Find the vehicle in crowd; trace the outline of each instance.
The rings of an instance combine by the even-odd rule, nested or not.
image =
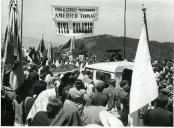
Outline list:
[[[130,74],[132,74],[133,67],[134,63],[133,62],[123,61],[118,61],[116,62],[107,62],[97,63],[85,66],[85,71],[90,71],[93,75],[93,81],[96,80],[100,79],[101,75],[103,76],[104,81],[110,79],[115,79],[116,81],[116,86],[114,87],[119,88],[120,88],[119,82],[120,83],[122,80],[124,76],[124,79],[129,81],[131,80],[130,76],[131,78]],[[128,75],[129,77],[129,78],[127,77]]]

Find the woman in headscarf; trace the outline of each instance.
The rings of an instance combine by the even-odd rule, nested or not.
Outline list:
[[[55,118],[50,125],[51,126],[81,126],[83,125],[82,121],[80,117],[80,115],[77,108],[74,104],[74,103],[68,100],[67,99],[64,103],[62,110],[61,110]]]
[[[62,103],[61,103],[60,99],[59,99],[55,96],[51,97],[49,97],[47,107],[47,111],[39,111],[34,117],[32,122],[32,126],[49,126],[55,117],[58,112],[59,114],[59,110],[60,111],[62,107]]]
[[[56,88],[54,87],[49,89],[48,89],[41,92],[36,99],[33,105],[32,106],[32,107],[29,113],[28,112],[27,120],[31,120],[30,119],[32,120],[36,113],[40,111],[46,111],[47,106],[48,102],[48,98],[51,96],[55,96],[59,97],[59,95]]]
[[[27,118],[28,114],[30,111],[35,101],[40,93],[45,90],[47,85],[46,82],[42,81],[38,81],[34,83],[33,86],[33,90],[34,94],[33,97],[28,97],[26,98],[25,107],[25,112]],[[31,121],[28,120],[27,123],[28,121],[28,125],[30,125]]]
[[[82,115],[82,112],[85,104],[84,95],[86,92],[84,85],[84,84],[81,80],[77,80],[75,83],[73,88],[70,88],[68,94],[67,99],[73,102],[77,107],[80,114]]]

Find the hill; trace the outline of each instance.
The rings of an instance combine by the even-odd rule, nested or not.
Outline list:
[[[84,37],[86,38],[77,39],[75,40],[75,44],[77,49],[76,51],[76,55],[83,51],[81,50],[86,50],[88,51],[88,55],[91,56],[95,54],[97,57],[97,58],[99,61],[104,60],[110,55],[104,51],[110,49],[119,49],[123,50],[123,42],[124,38],[110,35],[96,35],[98,36]],[[163,43],[155,41],[150,41],[149,44],[150,52],[152,59],[159,59],[164,58],[169,59],[173,59],[174,53],[174,42],[163,42]],[[129,60],[131,60],[135,58],[135,55],[139,39],[136,39],[127,37],[126,40],[126,48],[125,46],[126,54],[126,58]],[[33,46],[37,49],[40,41],[42,39],[38,39],[30,37],[23,37],[23,45],[27,50],[30,46],[34,47]],[[53,49],[53,53],[57,52],[60,48],[63,45],[59,45],[55,42],[51,42],[54,48]],[[45,40],[45,44],[47,46],[50,42]],[[4,34],[1,35],[3,41]]]
[[[110,35],[100,35],[98,36],[87,37],[85,38],[75,40],[76,46],[83,45],[85,45],[85,47],[89,52],[89,54],[90,56],[94,54],[97,56],[98,60],[105,60],[108,55],[107,54],[105,51],[105,50],[112,49],[119,49],[123,50],[123,42],[124,38],[122,37],[118,37]],[[151,41],[150,40],[149,45],[150,52],[152,59],[159,59],[164,58],[169,59],[173,59],[174,42],[165,42],[161,43],[156,41]],[[136,51],[139,39],[127,38],[126,39],[126,44],[125,48],[126,52],[126,58],[129,60],[131,60],[135,58]]]

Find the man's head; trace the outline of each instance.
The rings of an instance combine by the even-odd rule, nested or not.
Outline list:
[[[158,97],[156,100],[156,107],[165,108],[168,102],[168,99],[166,98],[162,98]]]
[[[79,80],[79,79],[75,81],[75,86],[78,90],[83,89],[85,89],[84,82],[83,84],[82,80]]]
[[[46,90],[47,83],[43,81],[38,81],[33,84],[33,88],[34,94],[39,95],[42,91]]]
[[[130,83],[126,80],[122,80],[120,83],[120,87],[122,87],[122,88],[128,84]]]
[[[98,92],[102,92],[105,86],[103,81],[99,80],[96,80],[94,83],[96,91]]]
[[[33,83],[39,80],[39,76],[37,72],[36,71],[32,71],[30,74],[29,78]]]
[[[130,92],[130,86],[128,81],[127,80],[123,80],[120,82],[120,86],[127,92]]]
[[[56,114],[60,111],[62,107],[62,103],[60,99],[55,96],[52,96],[48,98],[47,111],[49,117],[55,117]]]
[[[167,88],[162,88],[161,90],[160,88],[159,97],[164,98],[168,98],[170,93],[170,90]]]

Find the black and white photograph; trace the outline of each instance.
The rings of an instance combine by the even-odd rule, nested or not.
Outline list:
[[[174,127],[173,113],[174,62],[174,0],[1,0],[1,35],[1,80],[1,93],[0,126],[23,126],[27,127],[36,126],[70,126],[75,127],[79,126],[86,127],[155,127]]]

